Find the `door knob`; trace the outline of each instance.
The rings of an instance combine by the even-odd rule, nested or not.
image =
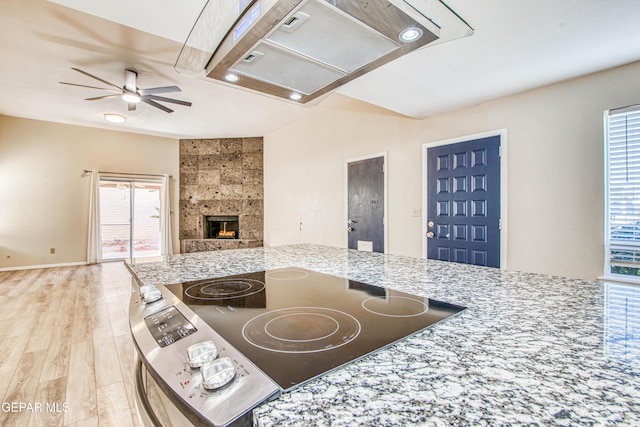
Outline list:
[[[348,227],[347,230],[348,232],[352,232],[353,230],[353,228],[352,227]]]
[[[429,232],[426,233],[426,237],[431,239],[432,238],[436,237],[435,236],[434,232],[429,231]]]

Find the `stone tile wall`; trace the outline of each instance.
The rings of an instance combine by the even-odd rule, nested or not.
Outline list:
[[[181,241],[204,238],[204,215],[238,215],[240,226],[239,239],[244,240],[259,241],[262,246],[264,224],[263,181],[263,137],[215,139],[188,139],[180,140],[180,201],[179,234]],[[204,242],[187,242],[186,248],[205,248],[220,249],[227,246]],[[185,249],[185,241],[181,245]]]

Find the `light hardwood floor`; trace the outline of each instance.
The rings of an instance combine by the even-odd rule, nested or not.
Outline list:
[[[130,275],[122,263],[104,263],[99,265],[0,272],[0,393],[3,397],[0,426],[139,426],[134,400],[133,381],[134,351],[128,324],[128,312],[131,284]],[[21,409],[20,404],[32,406]]]

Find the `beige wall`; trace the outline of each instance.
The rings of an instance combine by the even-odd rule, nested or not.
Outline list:
[[[265,243],[269,245],[310,242],[335,246],[346,246],[345,189],[346,160],[389,151],[389,167],[395,174],[390,175],[389,200],[390,218],[406,217],[404,210],[410,204],[420,205],[419,190],[415,196],[409,191],[401,189],[402,180],[420,185],[420,169],[405,168],[404,163],[413,159],[404,157],[409,153],[403,143],[405,130],[411,125],[411,120],[359,102],[349,100],[334,108],[321,112],[309,119],[305,119],[279,131],[266,135],[264,151],[265,173]],[[411,229],[420,226],[419,218],[409,218],[414,224],[395,225],[390,228],[390,252],[397,253],[415,254],[416,244],[419,252],[419,241],[411,237]]]
[[[603,272],[603,141],[602,118],[603,110],[640,102],[639,63],[500,99],[489,103],[422,120],[403,118],[356,101],[349,101],[265,136],[265,244],[270,245],[306,242],[345,246],[345,160],[388,150],[389,253],[422,256],[421,219],[412,216],[412,206],[422,206],[422,144],[505,128],[507,132],[507,266],[510,269],[589,279],[594,279]]]
[[[178,178],[178,140],[45,122],[4,116],[0,116],[0,268],[85,262],[88,219],[88,204],[90,177],[81,175],[84,169],[96,169],[104,171],[159,174],[169,173]],[[177,213],[177,178],[172,183],[173,211]],[[174,251],[178,251],[177,226],[177,215],[173,217]],[[56,254],[50,254],[50,248],[56,248]]]

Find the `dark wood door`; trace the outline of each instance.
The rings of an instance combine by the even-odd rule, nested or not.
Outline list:
[[[427,258],[493,267],[500,267],[500,135],[427,149],[427,238]]]
[[[348,248],[354,249],[371,247],[374,252],[384,252],[384,157],[379,157],[348,163]]]

